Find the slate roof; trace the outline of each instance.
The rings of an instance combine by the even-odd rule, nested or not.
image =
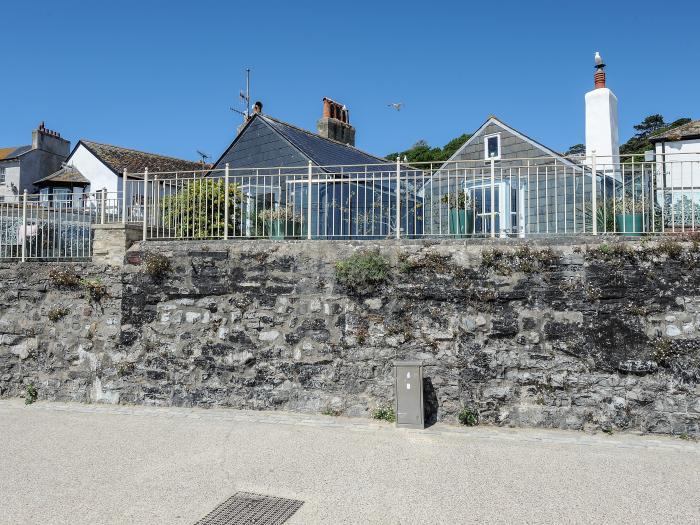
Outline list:
[[[60,183],[83,184],[90,184],[89,180],[83,176],[81,172],[76,168],[72,166],[64,166],[64,167],[50,175],[35,182],[34,185],[40,185],[48,183]]]
[[[663,133],[649,137],[650,142],[672,141],[692,139],[700,138],[700,120],[696,120],[677,127]]]
[[[85,140],[81,140],[78,144],[82,144],[114,172],[120,176],[125,168],[131,177],[138,177],[137,173],[142,173],[147,167],[150,173],[162,172],[182,172],[206,169],[209,165],[204,165],[200,162],[184,160],[166,156],[105,144]]]
[[[362,151],[354,147],[322,136],[268,116],[255,114],[253,118],[261,118],[305,156],[318,166],[335,166],[369,164],[391,164],[386,160]]]
[[[26,146],[12,147],[0,148],[0,160],[8,160],[16,158],[25,153],[31,150],[32,146],[27,144]]]

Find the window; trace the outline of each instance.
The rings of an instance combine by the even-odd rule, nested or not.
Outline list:
[[[40,189],[39,193],[40,197],[40,202],[45,205],[47,205],[50,201],[50,189],[49,187],[45,187]]]
[[[485,160],[490,160],[492,159],[496,160],[500,159],[501,155],[500,134],[494,134],[485,136]]]
[[[69,193],[69,189],[64,187],[56,187],[53,191],[53,199],[55,203],[65,206],[70,200]]]
[[[4,184],[6,180],[6,168],[4,167],[0,167],[0,184]]]

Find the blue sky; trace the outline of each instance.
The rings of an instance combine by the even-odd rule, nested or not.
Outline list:
[[[700,2],[676,0],[671,10],[656,2],[571,1],[429,2],[277,2],[149,1],[91,2],[39,0],[4,4],[0,47],[3,57],[0,120],[0,147],[29,143],[31,130],[42,120],[75,143],[80,137],[194,160],[198,148],[218,157],[233,138],[241,118],[227,109],[240,106],[237,94],[244,85],[244,68],[252,67],[253,99],[263,100],[267,114],[311,130],[322,111],[321,99],[326,95],[347,105],[357,132],[357,146],[377,155],[407,148],[421,138],[437,146],[464,132],[474,131],[491,113],[557,151],[584,140],[583,95],[593,84],[593,52],[600,50],[607,64],[608,84],[619,98],[621,141],[633,134],[632,126],[650,113],[662,113],[668,121],[684,116],[700,119],[700,40],[696,36]],[[406,103],[401,113],[389,109],[386,104],[399,101]]]

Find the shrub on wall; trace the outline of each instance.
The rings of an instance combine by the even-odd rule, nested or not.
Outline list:
[[[514,272],[533,273],[544,271],[559,259],[558,255],[550,248],[538,249],[534,249],[528,245],[524,245],[513,251],[504,251],[499,249],[485,250],[482,253],[482,267],[490,270],[499,275],[510,275]]]
[[[98,302],[105,296],[107,295],[107,290],[105,285],[98,279],[90,280],[84,279],[79,282],[88,293],[92,301]]]
[[[145,257],[143,268],[144,272],[152,277],[156,278],[161,277],[171,270],[171,265],[169,259],[162,254],[154,253],[148,253]]]
[[[54,285],[71,287],[76,286],[80,283],[80,279],[72,267],[67,267],[63,268],[52,268],[49,272],[49,278]]]
[[[52,307],[48,312],[47,316],[51,322],[56,322],[66,316],[69,312],[68,308],[62,307]]]
[[[388,260],[383,256],[377,252],[369,252],[355,254],[344,260],[337,262],[335,266],[336,276],[337,281],[342,284],[353,290],[358,291],[370,289],[384,282],[388,279],[390,266]]]

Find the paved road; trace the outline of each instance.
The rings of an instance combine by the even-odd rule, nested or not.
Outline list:
[[[192,524],[239,489],[304,500],[305,504],[288,523],[304,524],[325,523],[700,523],[700,444],[675,439],[629,435],[595,435],[556,431],[465,428],[437,425],[425,431],[399,430],[388,424],[364,420],[277,413],[45,403],[26,406],[16,400],[0,401],[0,524]]]

